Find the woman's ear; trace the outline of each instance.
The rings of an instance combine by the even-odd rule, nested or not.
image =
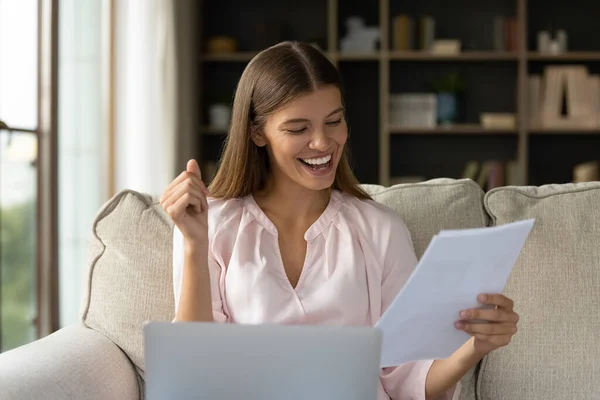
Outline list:
[[[251,127],[251,137],[253,142],[259,147],[263,147],[266,145],[266,141],[262,132],[262,129],[255,127]]]

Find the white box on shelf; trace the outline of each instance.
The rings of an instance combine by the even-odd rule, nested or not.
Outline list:
[[[436,127],[437,109],[437,96],[432,93],[404,93],[400,94],[394,94],[390,95],[390,125],[398,127],[431,128]]]

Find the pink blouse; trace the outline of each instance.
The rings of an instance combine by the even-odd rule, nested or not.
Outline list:
[[[248,324],[274,323],[281,324],[328,324],[373,326],[392,301],[412,272],[417,262],[409,231],[400,216],[392,210],[374,201],[365,201],[335,190],[324,212],[305,234],[307,245],[305,262],[295,290],[291,285],[284,269],[279,250],[277,229],[251,196],[232,200],[209,199],[209,265],[212,293],[212,305],[215,321]],[[397,399],[425,400],[425,380],[433,360],[425,360],[382,369],[378,392],[378,400]],[[176,310],[181,289],[184,260],[184,244],[180,230],[174,229],[173,275]],[[458,397],[460,384],[443,397],[444,400]]]

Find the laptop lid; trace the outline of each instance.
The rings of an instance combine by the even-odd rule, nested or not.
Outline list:
[[[246,399],[283,400],[328,399],[361,400],[376,399],[378,381],[381,344],[381,334],[378,329],[367,327],[272,325],[247,325],[235,324],[151,322],[144,327],[145,347],[145,369],[146,395],[148,400],[183,399]]]

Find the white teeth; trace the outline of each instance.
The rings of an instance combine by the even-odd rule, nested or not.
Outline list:
[[[321,165],[325,164],[331,160],[331,155],[330,155],[323,157],[319,158],[301,159],[306,163],[312,165]]]

